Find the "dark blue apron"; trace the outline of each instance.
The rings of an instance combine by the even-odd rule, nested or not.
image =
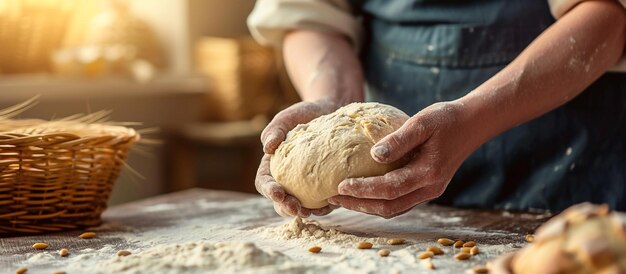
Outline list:
[[[482,146],[465,161],[456,174],[442,197],[434,202],[456,206],[516,210],[545,209],[559,211],[573,204],[585,201],[609,204],[613,209],[626,210],[626,74],[613,74],[607,73],[571,102],[541,117],[505,132]],[[453,100],[466,94],[492,76],[515,58],[527,45],[554,21],[549,12],[547,0],[354,0],[353,5],[356,11],[364,14],[363,23],[366,30],[366,46],[363,51],[363,61],[368,87],[366,99],[393,105],[412,115],[435,102]]]

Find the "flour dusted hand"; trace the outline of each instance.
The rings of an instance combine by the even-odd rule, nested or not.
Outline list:
[[[403,165],[402,161],[397,161],[390,163],[380,163],[375,161],[370,154],[371,147],[382,138],[400,128],[409,117],[401,111],[393,107],[377,103],[353,103],[339,109],[333,113],[319,117],[306,124],[299,125],[287,134],[285,141],[281,143],[271,158],[271,173],[279,185],[290,195],[298,199],[304,208],[325,208],[328,204],[327,199],[338,194],[337,185],[347,178],[376,176],[384,174]]]
[[[274,202],[274,207],[277,213],[283,216],[292,216],[307,217],[312,214],[315,215],[326,215],[338,206],[328,206],[313,210],[303,207],[299,201],[294,197],[286,193],[284,189],[275,181],[270,172],[270,160],[279,144],[285,140],[287,133],[299,124],[304,124],[322,115],[330,113],[339,108],[335,102],[320,100],[318,101],[301,102],[293,105],[277,114],[264,130],[261,135],[261,139],[265,154],[261,162],[257,172],[255,183],[257,191]]]
[[[330,205],[316,209],[304,208],[298,199],[286,193],[284,189],[277,183],[270,173],[270,160],[273,155],[266,154],[262,159],[261,163],[256,176],[256,185],[257,191],[267,198],[273,200],[275,211],[282,216],[290,216],[307,217],[311,215],[311,214],[321,216],[326,215],[339,206]]]
[[[381,163],[392,163],[404,158],[410,158],[409,164],[379,176],[350,178],[343,181],[338,188],[340,194],[328,200],[332,204],[339,205],[348,209],[389,218],[405,213],[416,205],[439,197],[444,191],[454,174],[461,164],[484,140],[474,134],[480,131],[480,124],[473,123],[468,119],[462,105],[454,102],[444,102],[431,105],[406,121],[402,127],[379,141],[371,150],[372,157]]]

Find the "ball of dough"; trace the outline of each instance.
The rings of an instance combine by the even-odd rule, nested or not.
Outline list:
[[[608,206],[598,206],[587,203],[571,207],[559,215],[553,218],[537,229],[534,242],[514,255],[511,266],[512,272],[516,274],[553,273],[569,273],[573,274],[594,273],[626,273],[626,218],[623,214],[615,213],[609,213]]]
[[[305,208],[320,208],[328,205],[327,199],[338,194],[337,186],[346,178],[375,176],[382,175],[400,166],[403,163],[381,164],[373,159],[370,154],[371,147],[382,138],[398,129],[409,117],[403,112],[391,106],[377,103],[353,103],[339,109],[333,113],[319,117],[306,124],[299,125],[287,134],[285,141],[279,146],[272,157],[270,164],[271,173],[277,182],[285,189],[287,193],[298,198]]]

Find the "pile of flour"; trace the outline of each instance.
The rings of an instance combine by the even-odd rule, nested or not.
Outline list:
[[[332,244],[342,246],[352,246],[359,242],[366,241],[372,242],[374,244],[384,244],[386,239],[375,237],[362,237],[342,232],[333,227],[323,227],[319,222],[312,220],[307,220],[296,216],[293,221],[276,226],[266,226],[258,228],[255,231],[262,233],[274,238],[281,238],[287,240],[296,240],[303,244]]]
[[[94,268],[103,270],[95,273],[205,273],[209,271],[224,273],[238,273],[245,270],[253,272],[257,271],[263,272],[263,268],[271,266],[274,271],[284,267],[291,268],[289,258],[277,251],[259,249],[255,244],[247,242],[224,242],[220,243],[198,242],[182,244],[158,245],[124,257],[116,257],[109,260],[99,262]]]

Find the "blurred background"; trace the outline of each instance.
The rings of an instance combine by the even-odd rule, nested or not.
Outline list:
[[[254,42],[248,33],[245,21],[254,4],[253,0],[226,1],[222,0],[0,0],[0,108],[5,108],[39,95],[39,103],[18,117],[49,119],[102,110],[111,110],[113,121],[142,122],[138,129],[159,128],[155,132],[143,134],[145,138],[159,140],[158,144],[139,146],[130,153],[128,163],[137,173],[126,169],[117,181],[110,202],[115,204],[192,187],[254,192],[254,178],[262,153],[259,139],[260,133],[273,115],[281,109],[299,100],[284,72],[279,54]]]

